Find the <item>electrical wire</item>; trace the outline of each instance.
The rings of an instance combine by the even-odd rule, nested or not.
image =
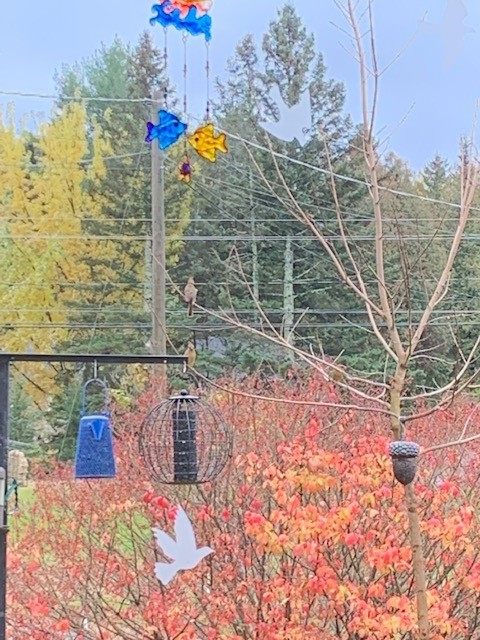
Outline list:
[[[262,242],[284,241],[288,239],[295,243],[316,241],[314,236],[286,235],[251,235],[246,233],[233,235],[197,235],[193,236],[173,235],[166,236],[166,242],[227,242],[251,242],[255,241]],[[79,241],[83,242],[88,241],[145,242],[151,239],[149,235],[122,235],[114,234],[110,235],[50,234],[13,234],[0,234],[0,240],[27,239],[31,241],[58,240]],[[454,235],[438,234],[434,236],[402,236],[402,240],[411,242],[424,241],[433,241],[437,242],[453,239]],[[351,235],[348,239],[353,242],[374,242],[376,237],[365,235],[361,236]],[[480,234],[465,234],[463,240],[467,242],[480,242]],[[322,235],[329,242],[343,241],[342,235]],[[384,234],[383,240],[389,242],[398,242],[398,236]]]
[[[247,219],[227,217],[223,218],[205,218],[191,218],[188,225],[213,223],[232,222],[239,224],[251,224],[251,220]],[[438,222],[438,218],[433,217],[429,218],[403,218],[399,220],[392,218],[384,218],[382,222],[395,224],[407,222]],[[122,220],[118,218],[92,217],[82,217],[81,213],[76,219],[82,222],[99,222],[113,224],[121,224]],[[259,224],[274,223],[272,224],[291,223],[295,221],[292,217],[280,218],[268,217],[270,218],[259,218],[255,217],[255,222]],[[12,215],[10,216],[0,216],[0,222],[32,223],[35,219],[19,216]],[[72,215],[63,214],[52,214],[48,219],[52,221],[72,220]],[[126,222],[139,223],[147,223],[152,220],[149,218],[140,218],[132,217],[127,219]],[[330,223],[333,221],[328,218],[315,218],[316,223]],[[179,222],[184,222],[184,218],[175,218],[167,217],[168,223]],[[361,217],[351,222],[370,222],[373,220]],[[442,222],[458,222],[458,218],[442,219]],[[480,222],[480,218],[473,217],[468,221],[473,222]]]
[[[167,239],[173,241],[180,240],[186,242],[194,242],[215,241],[219,242],[228,241],[250,241],[254,240],[262,241],[285,240],[292,235],[270,235],[258,236],[240,235],[236,235],[188,236],[172,236]],[[33,238],[44,239],[52,237],[56,239],[72,239],[113,240],[118,240],[127,241],[138,240],[145,241],[151,238],[148,236],[123,236],[119,235],[101,236],[75,236],[71,235],[67,236],[56,235],[50,236],[40,236],[36,233],[35,236],[22,235],[20,234],[14,237],[21,238]],[[257,205],[270,210],[275,210],[273,206],[269,206],[260,198],[269,196],[268,192],[257,189],[249,189],[240,185],[233,185],[224,181],[206,178],[202,187],[207,190],[206,180],[224,186],[228,186],[235,191],[244,193],[248,192],[252,194]],[[457,204],[426,197],[411,193],[393,190],[386,187],[382,187],[383,190],[400,196],[411,197],[436,204],[451,206],[458,208]],[[315,171],[330,175],[330,172],[323,170],[319,167],[302,162],[283,154],[275,154],[276,156],[303,166]],[[149,100],[130,100],[102,98],[94,98],[93,100],[109,102],[146,102]],[[233,138],[250,145],[270,153],[269,149],[262,147],[233,134],[228,134]],[[368,186],[368,182],[359,180],[338,174],[333,174],[335,177]],[[431,240],[431,236],[424,236],[414,235],[401,238],[410,241]],[[352,241],[370,241],[374,240],[373,236],[353,236]],[[125,154],[121,156],[111,156],[110,159],[119,159],[137,155],[146,155],[147,152],[142,152],[138,154]],[[332,207],[320,207],[309,203],[304,206],[311,206],[317,209],[335,211]],[[465,240],[472,240],[476,241],[480,238],[480,234],[471,234],[470,236],[466,236]],[[294,241],[297,242],[314,239],[310,237],[300,237],[294,236]],[[450,239],[453,235],[442,234],[437,240]],[[248,225],[249,221],[243,221],[235,220],[232,215],[230,221],[237,223],[244,223]],[[341,238],[341,236],[332,235],[327,237],[333,241]],[[276,224],[278,220],[273,219],[264,221]],[[397,235],[385,238],[397,241]],[[203,222],[200,220],[195,220],[191,222],[197,224]],[[409,219],[415,222],[420,221],[417,219]],[[112,286],[108,283],[105,283],[105,287]],[[29,94],[25,94],[25,97],[33,97]],[[371,214],[362,214],[371,218]],[[453,217],[449,221],[456,221]],[[338,284],[335,280],[331,284]],[[275,309],[274,313],[281,312]],[[218,218],[213,220],[218,223]],[[305,325],[308,326],[317,326],[315,325]],[[72,97],[72,100],[78,99]]]
[[[155,100],[148,98],[119,98],[97,97],[71,96],[62,96],[30,92],[10,91],[0,90],[0,95],[12,97],[31,98],[66,101],[79,102],[103,102],[126,103],[154,103]]]
[[[29,323],[13,323],[5,329],[9,330],[23,328],[43,330],[64,329],[87,330],[91,331],[119,329],[136,329],[143,332],[151,329],[151,322],[107,323]],[[310,322],[298,326],[302,329],[371,329],[371,324],[363,322],[348,323],[344,322]],[[242,327],[237,327],[226,322],[214,324],[210,323],[186,325],[182,323],[170,323],[168,327],[174,329],[191,330],[197,332],[228,329],[241,331]],[[462,328],[480,326],[480,320],[476,321],[462,322]],[[451,322],[440,321],[433,324],[434,328],[443,327],[453,327]],[[249,327],[265,330],[264,324],[252,322]],[[407,329],[411,326],[408,322],[399,322],[396,327]],[[280,329],[284,327],[284,322],[271,322],[273,327]],[[382,329],[388,328],[388,324],[380,323],[376,326]]]
[[[255,149],[272,154],[278,158],[318,173],[344,181],[364,186],[370,189],[371,185],[368,181],[334,172],[276,151],[235,134],[224,129],[221,130],[229,136],[229,137]],[[59,100],[64,99],[69,101],[86,102],[108,102],[131,103],[153,103],[156,101],[151,98],[118,98],[67,96],[63,98],[56,96],[46,94],[34,93],[29,93],[17,91],[0,91],[0,95],[8,96]],[[379,184],[379,190],[390,194],[454,208],[458,209],[462,206],[458,203],[449,202],[439,199],[410,192],[391,188]],[[471,211],[480,211],[480,208],[472,207]],[[197,118],[192,118],[200,123],[202,121]]]
[[[17,287],[31,287],[35,289],[50,289],[51,287],[74,288],[79,287],[83,289],[102,287],[105,287],[105,282],[70,282],[52,281],[47,284],[42,283],[23,282],[0,282],[0,287],[14,288]],[[319,286],[339,285],[340,279],[321,280],[316,278],[295,278],[293,282],[295,285],[308,284],[316,284]],[[119,287],[136,289],[137,288],[144,288],[144,283],[126,283],[108,282],[107,286],[111,288]],[[233,282],[212,280],[204,281],[196,280],[196,284],[202,286],[231,286]],[[463,282],[480,282],[480,277],[471,277],[459,278],[451,278],[450,283]],[[268,280],[268,286],[284,286],[284,280]],[[436,279],[427,279],[421,278],[421,284],[436,284]],[[379,284],[375,280],[365,281],[366,286]],[[173,286],[179,288],[185,284],[184,282],[173,282]],[[253,286],[253,281],[246,281],[242,280],[240,284],[248,284]]]
[[[64,159],[56,161],[54,160],[45,161],[40,158],[37,162],[26,161],[22,161],[18,163],[8,163],[0,162],[0,167],[15,168],[29,167],[38,168],[45,166],[49,167],[53,165],[58,164],[63,167],[68,166]],[[94,163],[98,160],[105,161],[116,160],[148,155],[148,150],[139,152],[115,155],[105,156],[98,158],[88,158],[69,163],[72,165],[86,165]]]
[[[67,307],[60,307],[4,308],[0,310],[0,315],[3,313],[57,313],[70,314],[74,313],[83,314],[95,314],[99,313],[107,315],[118,315],[129,314],[141,315],[146,313],[144,307],[140,308],[125,307],[121,308],[96,307],[92,308],[86,307]],[[295,315],[307,316],[312,315],[367,315],[367,309],[303,308],[297,308],[291,312]],[[431,313],[435,316],[438,315],[457,316],[480,315],[480,310],[468,309],[436,309]],[[236,307],[232,312],[223,310],[223,314],[228,317],[238,315],[255,315],[259,312],[254,308],[240,308]],[[396,317],[409,314],[420,315],[424,314],[424,308],[417,309],[404,310],[396,312]],[[273,308],[272,307],[262,309],[267,314],[285,314],[284,308]],[[174,309],[166,309],[167,315],[176,316],[174,315],[182,316],[185,314],[184,310]]]

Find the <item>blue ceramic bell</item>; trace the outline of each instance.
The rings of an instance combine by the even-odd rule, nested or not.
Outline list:
[[[75,478],[110,478],[115,477],[116,473],[112,435],[108,410],[108,388],[106,382],[96,378],[87,381],[83,387],[82,416],[80,420],[75,461]],[[88,386],[94,383],[101,387],[104,398],[104,403],[102,412],[86,415],[86,399]]]

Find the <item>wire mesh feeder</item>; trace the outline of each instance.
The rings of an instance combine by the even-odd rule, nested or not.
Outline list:
[[[151,477],[158,482],[166,484],[200,484],[214,480],[222,471],[232,455],[233,435],[231,429],[227,426],[218,412],[207,403],[195,396],[189,395],[187,391],[181,391],[179,395],[175,396],[155,407],[147,417],[141,428],[139,436],[140,451]]]

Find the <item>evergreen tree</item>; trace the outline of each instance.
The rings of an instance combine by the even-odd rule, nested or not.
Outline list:
[[[227,61],[227,69],[229,76],[225,84],[218,80],[216,82],[218,97],[215,105],[217,115],[222,119],[238,126],[246,120],[247,128],[257,127],[259,122],[272,115],[278,115],[278,110],[269,96],[269,90],[272,84],[264,70],[261,69],[259,54],[252,34],[246,36],[237,44],[234,56]]]
[[[94,312],[95,325],[109,324],[120,331],[83,331],[72,334],[71,339],[77,346],[85,342],[89,349],[95,344],[100,351],[143,351],[150,336],[149,287],[151,252],[147,239],[151,234],[151,165],[149,148],[144,141],[147,121],[157,118],[151,107],[155,91],[166,87],[174,103],[174,96],[167,76],[162,52],[154,46],[151,36],[145,31],[135,47],[126,46],[117,38],[110,47],[104,46],[91,58],[72,68],[64,68],[57,78],[61,102],[68,95],[89,96],[88,108],[91,120],[99,123],[110,144],[112,159],[107,162],[106,174],[101,186],[102,215],[84,225],[85,235],[117,236],[110,242],[106,242],[104,254],[89,260],[91,281],[103,283],[86,292],[86,299]],[[176,179],[177,167],[181,157],[179,149],[175,148],[166,155],[167,176],[165,192],[167,235],[181,237],[190,214],[191,196]],[[176,240],[167,244],[167,259],[170,264],[174,263],[183,249],[181,241]],[[91,324],[92,313],[84,321]]]
[[[421,173],[426,188],[433,197],[437,197],[441,191],[445,186],[449,171],[449,166],[448,161],[437,154],[431,162],[427,164]]]
[[[310,80],[310,66],[315,56],[314,48],[315,42],[313,34],[308,34],[306,28],[302,23],[300,18],[291,4],[285,4],[278,12],[277,20],[270,23],[269,31],[263,37],[263,50],[265,54],[266,77],[278,86],[282,97],[287,106],[292,107],[297,104],[303,91],[309,88]]]
[[[309,238],[303,225],[292,217],[288,206],[282,207],[261,181],[243,144],[230,138],[230,154],[227,162],[208,167],[193,185],[198,213],[186,234],[209,236],[209,241],[190,243],[188,251],[179,263],[177,280],[184,281],[194,272],[200,284],[199,301],[211,308],[232,306],[242,320],[260,329],[259,316],[235,264],[229,258],[233,244],[240,257],[250,288],[266,310],[273,324],[279,328],[284,324],[286,300],[284,290],[285,278],[290,270],[287,245],[290,241],[293,252],[293,298],[295,305],[294,320],[298,319],[303,309],[311,308],[298,328],[301,339],[315,342],[320,337],[327,337],[336,353],[346,341],[338,340],[339,330],[334,334],[324,332],[319,325],[332,324],[332,287],[321,283],[333,280],[330,265],[313,238]],[[263,61],[250,35],[240,42],[228,64],[229,76],[226,81],[217,83],[219,99],[216,105],[216,113],[224,129],[258,145],[265,145],[265,133],[261,127],[261,121],[278,117],[279,111],[271,96],[271,88],[276,85],[288,106],[293,106],[307,89],[311,94],[312,124],[307,144],[303,147],[297,142],[288,143],[272,138],[271,143],[275,151],[300,161],[297,165],[277,157],[278,163],[294,196],[310,207],[313,215],[321,223],[336,225],[336,219],[328,183],[324,176],[301,164],[308,163],[325,167],[324,140],[319,139],[319,126],[332,149],[334,163],[339,163],[346,156],[354,131],[349,118],[344,113],[345,90],[342,84],[328,78],[321,53],[315,53],[314,37],[308,33],[294,9],[287,5],[280,10],[263,39]],[[249,368],[265,360],[259,356],[252,358],[256,352],[246,338],[243,344],[247,358],[242,356],[242,339],[231,336],[226,345],[228,355],[230,341],[236,345],[237,361],[249,362]],[[270,154],[250,148],[252,154],[275,190],[279,181]],[[352,205],[365,195],[365,190],[345,187],[345,202]],[[202,325],[211,326],[207,319],[197,318],[191,326],[202,335]],[[218,236],[226,237],[226,241],[217,241]],[[339,310],[346,307],[339,300]],[[230,292],[224,291],[226,281]],[[320,314],[323,308],[329,315]],[[272,359],[278,361],[277,353]]]

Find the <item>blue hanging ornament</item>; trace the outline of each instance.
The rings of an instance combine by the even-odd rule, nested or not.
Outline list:
[[[177,141],[182,134],[186,131],[187,125],[181,121],[176,115],[163,109],[159,111],[159,124],[156,125],[151,122],[147,122],[147,135],[145,141],[149,143],[153,142],[154,139],[158,139],[159,146],[162,150],[166,149]]]
[[[158,14],[149,20],[152,26],[157,22],[166,28],[172,25],[179,30],[185,30],[192,35],[204,35],[207,42],[211,40],[212,36],[211,32],[212,24],[212,18],[208,15],[198,16],[196,6],[191,6],[188,12],[179,9],[169,0],[164,0],[159,4],[152,5],[152,11]]]
[[[75,460],[75,478],[110,478],[115,477],[116,473],[110,417],[108,411],[108,386],[104,381],[97,378],[93,378],[87,381],[83,387],[82,406],[82,416],[80,420]],[[87,415],[86,405],[87,389],[93,382],[102,388],[104,402],[102,412]]]

